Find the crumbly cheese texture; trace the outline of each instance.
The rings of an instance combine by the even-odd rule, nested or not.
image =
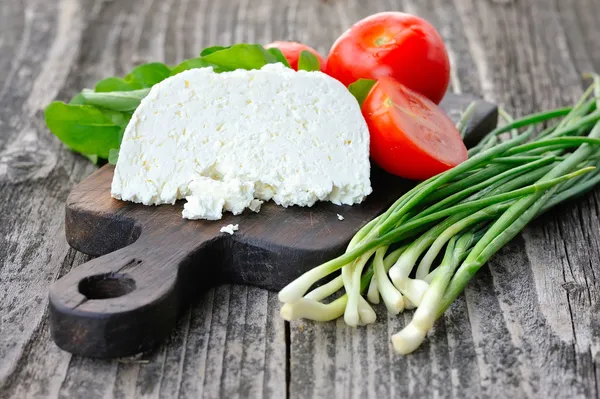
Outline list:
[[[269,64],[259,70],[240,70],[217,74],[210,68],[193,69],[171,77],[154,86],[135,111],[125,131],[111,188],[113,198],[150,205],[173,204],[176,200],[185,198],[183,218],[219,220],[225,210],[239,215],[246,207],[258,212],[263,201],[272,201],[286,207],[291,205],[312,206],[317,200],[350,205],[362,202],[371,191],[368,130],[357,101],[340,82],[320,72],[294,71],[279,64]]]
[[[236,231],[239,229],[239,225],[238,224],[232,225],[234,224],[228,224],[230,225],[223,226],[220,230],[220,232],[225,233],[229,233],[227,234],[233,235],[235,231]]]
[[[254,184],[249,182],[243,182],[237,178],[223,181],[213,179],[209,177],[198,176],[188,185],[192,195],[186,196],[187,201],[184,205],[182,216],[189,219],[198,219],[217,220],[222,218],[222,214],[223,210],[231,212],[235,215],[241,214],[245,208],[253,208],[254,196]]]

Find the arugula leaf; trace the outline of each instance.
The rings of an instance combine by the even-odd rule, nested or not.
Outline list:
[[[186,70],[205,67],[213,67],[214,71],[218,73],[240,69],[250,70],[262,68],[265,64],[282,62],[287,67],[291,67],[279,49],[272,49],[266,50],[261,45],[255,44],[236,44],[228,47],[218,46],[210,47],[202,51],[200,57],[187,60],[176,66],[171,69],[171,76]]]
[[[138,107],[142,99],[147,96],[150,90],[149,88],[130,91],[124,91],[102,92],[98,93],[88,89],[84,89],[79,95],[83,98],[85,104],[122,112],[133,111]]]
[[[356,81],[348,86],[348,90],[354,95],[361,107],[363,103],[376,81],[371,79],[363,79],[361,78]]]
[[[111,148],[109,151],[108,162],[112,165],[116,165],[118,160],[119,153],[119,149]]]
[[[171,69],[164,64],[157,62],[152,63],[143,64],[134,68],[129,74],[125,76],[124,80],[131,83],[135,82],[139,84],[144,88],[149,88],[167,78],[171,75]]]
[[[130,116],[124,113],[107,110],[101,110],[93,106],[85,105],[72,105],[59,102],[52,102],[45,110],[45,118],[48,128],[65,144],[74,151],[89,155],[96,155],[101,158],[107,159],[111,148],[119,148],[123,133]]]
[[[318,59],[314,54],[307,50],[303,50],[300,54],[298,62],[298,70],[311,71],[320,71],[320,63]]]
[[[97,155],[95,154],[90,155],[86,154],[80,154],[86,158],[95,165],[98,164],[99,159]]]
[[[272,55],[281,63],[288,68],[292,68],[280,49],[276,48],[271,48],[266,50]]]
[[[111,77],[101,80],[95,84],[95,92],[101,92],[124,91],[129,91],[141,89],[143,88],[141,84],[137,82],[128,82],[121,78],[115,77]]]
[[[227,48],[216,51],[202,57],[206,61],[220,67],[222,71],[232,71],[238,69],[243,69],[247,70],[258,69],[269,63],[276,63],[280,61],[262,46],[257,44],[236,44]]]
[[[169,67],[162,63],[155,62],[140,65],[132,69],[132,71],[123,78],[111,77],[104,79],[98,82],[95,87],[95,92],[129,91],[137,90],[145,88],[149,88],[172,75]]]
[[[223,71],[219,67],[207,61],[203,57],[199,57],[186,60],[171,69],[171,77],[181,72],[192,69],[208,67],[213,67],[214,71],[218,73]]]
[[[202,57],[218,51],[224,50],[229,48],[231,46],[214,46],[206,48],[205,49],[201,51],[200,56]]]
[[[69,104],[74,105],[81,105],[85,104],[85,99],[82,94],[83,93],[77,93],[69,102]]]

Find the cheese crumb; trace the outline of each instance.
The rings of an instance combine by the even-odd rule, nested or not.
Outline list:
[[[225,233],[229,233],[227,234],[233,235],[235,231],[236,231],[239,229],[239,225],[238,224],[232,225],[234,224],[230,224],[226,226],[223,226],[220,230],[220,232]]]
[[[226,181],[215,180],[208,177],[199,176],[189,184],[190,195],[186,196],[187,203],[185,204],[182,214],[184,218],[193,219],[199,219],[216,220],[221,219],[223,210],[228,211],[236,215],[241,214],[245,208],[250,207],[254,198],[254,186],[249,183],[245,183],[236,178]]]
[[[255,199],[253,199],[250,203],[248,207],[251,211],[258,213],[260,211],[263,201]]]
[[[342,221],[343,219],[344,221],[344,217],[342,215],[338,214],[337,215],[338,220]]]

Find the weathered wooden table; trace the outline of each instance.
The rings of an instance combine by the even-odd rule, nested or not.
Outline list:
[[[58,349],[50,339],[47,318],[47,288],[52,281],[88,259],[67,246],[63,232],[64,202],[71,187],[94,170],[94,165],[68,151],[44,126],[42,108],[54,98],[65,99],[104,76],[123,74],[137,63],[158,59],[171,63],[195,55],[207,45],[294,39],[313,45],[324,54],[338,34],[360,18],[381,10],[404,10],[427,18],[441,31],[453,61],[452,91],[477,94],[521,114],[572,103],[583,90],[582,73],[600,69],[600,5],[597,0],[407,0],[403,1],[381,0],[251,0],[0,0],[0,397],[224,397],[321,398],[478,397],[599,397],[600,373],[596,370],[600,360],[600,280],[600,231],[598,192],[559,208],[532,224],[484,268],[435,328],[428,342],[412,356],[399,357],[390,350],[389,336],[407,322],[410,316],[390,317],[379,308],[377,325],[356,329],[346,327],[342,321],[322,324],[307,322],[285,323],[278,314],[277,294],[243,286],[223,286],[206,293],[183,317],[167,344],[137,361],[100,361],[73,356]]]

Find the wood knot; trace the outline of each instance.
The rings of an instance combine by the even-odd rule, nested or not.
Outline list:
[[[584,290],[584,288],[582,285],[572,281],[561,284],[562,288],[566,290],[568,294],[574,293],[572,294],[578,293]]]
[[[45,149],[41,149],[36,146],[27,146],[22,148],[12,149],[0,154],[0,179],[7,180],[12,183],[20,183],[26,181],[36,180],[45,178],[50,174],[56,163],[56,155]]]

